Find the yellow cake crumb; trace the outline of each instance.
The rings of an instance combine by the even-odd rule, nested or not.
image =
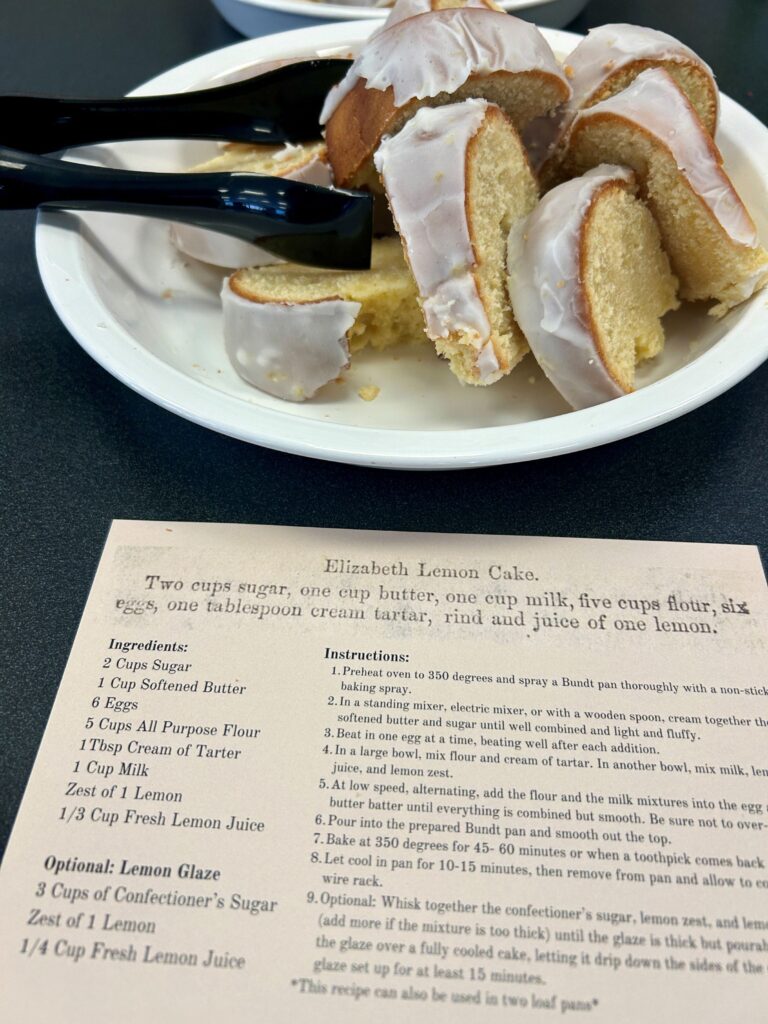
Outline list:
[[[375,400],[380,393],[380,388],[374,385],[366,385],[358,388],[358,394],[361,399],[368,402]]]

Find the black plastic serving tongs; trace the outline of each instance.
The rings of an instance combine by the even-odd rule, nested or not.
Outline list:
[[[48,208],[129,213],[185,223],[227,234],[255,244],[284,259],[322,267],[365,269],[370,267],[373,195],[330,189],[284,179],[244,173],[162,173],[114,170],[60,160],[0,147],[0,209]]]
[[[189,138],[273,144],[308,141],[319,137],[319,116],[326,94],[345,74],[351,63],[349,59],[320,58],[287,64],[259,74],[240,82],[193,92],[144,97],[131,97],[109,100],[71,100],[42,97],[12,96],[0,97],[0,138],[3,144],[32,153],[49,153],[84,144],[136,139]]]
[[[246,173],[172,174],[113,170],[44,158],[37,155],[84,144],[133,139],[190,138],[272,144],[313,140],[319,137],[319,114],[326,94],[351,65],[348,59],[321,58],[286,64],[237,83],[194,92],[110,100],[69,100],[39,97],[0,97],[0,138],[7,148],[0,148],[0,209],[49,208],[130,213],[195,225],[252,242],[281,258],[323,267],[360,270],[369,267],[372,232],[372,196]]]

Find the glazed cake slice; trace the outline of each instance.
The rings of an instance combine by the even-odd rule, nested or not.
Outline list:
[[[712,70],[694,51],[667,33],[630,24],[608,24],[592,30],[567,58],[564,67],[573,89],[573,97],[568,105],[573,114],[612,96],[629,86],[639,74],[652,68],[663,68],[676,82],[691,103],[709,134],[714,138],[719,116],[719,94]]]
[[[754,223],[722,165],[722,156],[688,101],[666,70],[654,69],[643,72],[626,90],[578,114],[570,132],[564,160],[565,171],[574,175],[606,162],[628,166],[636,171],[641,191],[659,225],[665,250],[680,281],[680,297],[689,301],[717,299],[710,313],[718,317],[768,284],[768,253],[759,244]]]
[[[404,261],[399,239],[374,240],[371,270],[342,272],[316,269],[293,264],[240,270],[225,280],[222,291],[225,349],[235,370],[246,382],[276,397],[292,401],[308,399],[350,365],[350,355],[367,345],[379,349],[404,341],[426,341],[414,281]]]
[[[635,175],[625,168],[603,165],[548,192],[532,215],[512,230],[509,243],[509,293],[517,319],[542,370],[570,405],[579,410],[631,392],[637,363],[656,356],[665,344],[661,316],[679,305],[676,296],[677,283],[661,245],[659,231],[647,207],[636,197]]]
[[[528,347],[510,311],[506,288],[506,241],[511,226],[535,207],[539,190],[519,137],[510,121],[498,107],[476,98],[459,104],[420,109],[401,132],[383,143],[375,157],[397,229],[418,288],[428,336],[435,342],[437,352],[449,360],[452,371],[463,383],[489,385],[510,371],[523,357]]]
[[[572,97],[554,117],[536,120],[527,130],[525,138],[535,167],[543,167],[542,176],[545,181],[555,180],[557,164],[557,152],[573,119],[578,112],[614,95],[628,87],[641,72],[653,68],[662,68],[667,71],[686,95],[710,135],[714,138],[719,116],[719,91],[711,68],[691,49],[669,34],[649,28],[627,24],[608,24],[591,30],[565,60],[564,69],[573,90]],[[544,163],[553,156],[551,163]]]
[[[190,173],[245,173],[284,177],[314,185],[329,186],[333,183],[325,145],[320,141],[304,145],[267,146],[242,143],[228,143],[215,158],[189,169]],[[171,239],[176,248],[184,254],[200,261],[227,268],[264,265],[279,262],[278,258],[257,246],[233,237],[190,225],[175,223],[171,225]]]
[[[473,7],[433,11],[402,20],[369,38],[344,79],[330,91],[320,118],[325,125],[329,158],[337,185],[344,187],[365,187],[381,190],[373,165],[373,155],[385,135],[393,135],[423,106],[438,106],[476,96],[499,104],[518,128],[556,108],[571,96],[570,87],[546,40],[534,25],[503,13]]]

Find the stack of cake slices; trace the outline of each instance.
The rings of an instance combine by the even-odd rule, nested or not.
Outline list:
[[[594,29],[561,66],[535,26],[498,11],[493,0],[399,0],[384,26],[368,38],[344,80],[329,93],[323,112],[324,142],[279,150],[232,146],[204,169],[244,169],[369,190],[386,199],[395,236],[375,241],[371,271],[335,272],[288,265],[264,266],[264,253],[225,250],[228,242],[186,235],[175,240],[188,254],[225,266],[250,265],[225,280],[222,292],[226,349],[236,371],[251,384],[282,399],[304,401],[342,373],[356,349],[429,339],[460,383],[487,387],[511,372],[530,349],[547,377],[574,409],[588,407],[632,392],[638,363],[655,358],[664,348],[663,316],[684,302],[709,302],[711,315],[721,316],[768,284],[768,254],[758,242],[754,223],[726,173],[715,139],[720,101],[712,71],[690,49],[664,33],[623,24]]]

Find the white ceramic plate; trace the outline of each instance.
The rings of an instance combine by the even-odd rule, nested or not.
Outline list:
[[[214,4],[224,18],[238,31],[247,36],[261,36],[265,30],[263,11],[276,12],[284,17],[280,24],[272,27],[286,28],[299,27],[299,19],[316,21],[383,18],[388,14],[389,8],[366,6],[355,4],[324,2],[320,0],[213,0]],[[587,0],[500,0],[500,4],[507,11],[549,27],[562,27],[578,15],[586,5]]]
[[[358,355],[343,384],[328,385],[317,399],[301,404],[286,403],[251,388],[237,376],[227,361],[223,345],[218,294],[223,274],[182,257],[172,248],[165,223],[131,216],[45,212],[39,217],[36,242],[41,277],[56,311],[83,348],[113,375],[157,404],[202,425],[249,442],[307,456],[364,465],[411,469],[462,468],[524,461],[589,448],[643,431],[695,409],[737,383],[768,357],[768,302],[764,293],[717,322],[692,307],[669,316],[667,346],[662,357],[641,370],[637,392],[589,410],[570,412],[529,356],[508,378],[489,388],[460,387],[444,363],[422,346]],[[368,21],[319,26],[239,44],[201,57],[168,72],[135,91],[139,94],[174,92],[243,75],[254,63],[283,56],[305,56],[358,45],[375,26]],[[724,99],[720,142],[734,180],[755,215],[764,238],[768,233],[768,129],[731,100]],[[215,152],[215,144],[173,141],[116,144],[91,148],[85,155],[113,166],[153,170],[183,169]],[[579,40],[573,35],[552,31],[546,35],[557,52],[567,54]],[[357,389],[373,383],[381,392],[373,402],[362,401]]]

